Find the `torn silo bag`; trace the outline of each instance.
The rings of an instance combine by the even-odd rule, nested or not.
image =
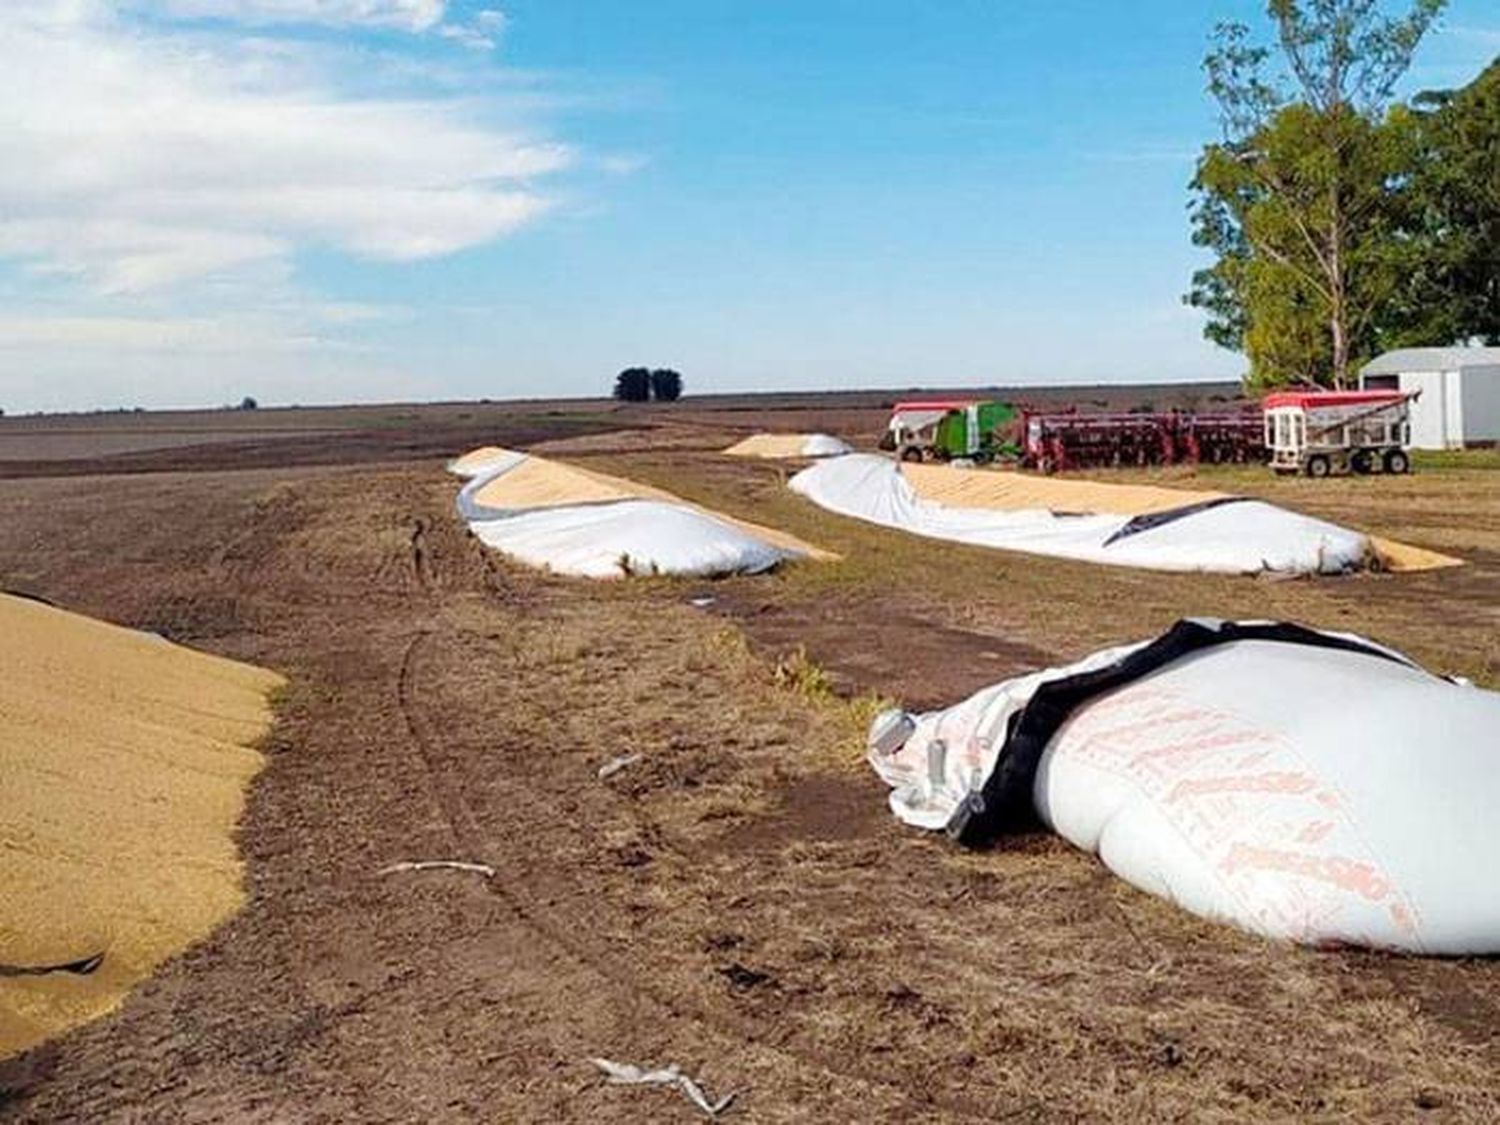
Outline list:
[[[1373,547],[1366,535],[1258,500],[1219,496],[1206,503],[1185,493],[1181,507],[1133,517],[1118,512],[1052,508],[1033,501],[1008,509],[943,502],[921,494],[894,460],[874,455],[852,454],[819,462],[795,475],[788,485],[822,507],[844,515],[931,538],[987,547],[1112,565],[1169,571],[1236,573],[1336,574],[1365,567]],[[986,477],[999,481],[1007,477],[1028,485],[1031,492],[1059,491],[1052,482],[1003,473],[921,467],[951,475],[955,483]],[[1065,482],[1060,491],[1109,489],[1104,486]],[[933,477],[919,473],[919,482],[930,487]]]
[[[709,576],[760,573],[787,559],[825,559],[834,557],[788,534],[715,512],[635,481],[521,453],[486,448],[457,459],[449,465],[454,472],[474,474],[457,496],[457,509],[479,541],[529,565],[568,575],[597,578],[655,575]]]
[[[612,578],[655,575],[706,576],[761,573],[774,567],[792,554],[728,522],[688,507],[651,500],[625,500],[601,504],[541,508],[496,519],[471,521],[470,528],[481,542],[529,565],[562,574],[594,578]]]
[[[1312,944],[1351,944],[1447,955],[1500,953],[1500,889],[1487,868],[1500,842],[1500,695],[1438,678],[1372,641],[1288,625],[1188,621],[1151,643],[1106,650],[1075,664],[995,685],[944,711],[917,716],[912,734],[895,751],[871,748],[871,764],[892,787],[891,806],[901,819],[974,845],[1037,818],[1129,881],[1205,917],[1227,921],[1257,933]],[[891,719],[884,716],[881,744],[890,747]]]

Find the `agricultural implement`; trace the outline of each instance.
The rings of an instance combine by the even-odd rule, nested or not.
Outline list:
[[[1197,463],[1244,463],[1264,460],[1264,447],[1260,411],[1248,410],[1195,413],[1177,411],[1085,414],[1074,412],[1026,412],[1022,413],[1022,466],[1050,473],[1060,470]]]
[[[1398,391],[1362,391],[1358,392],[1284,392],[1268,395],[1264,402],[1264,440],[1271,453],[1271,467],[1280,474],[1304,473],[1311,477],[1325,477],[1335,472],[1404,474],[1410,470],[1410,402],[1416,396]]]
[[[1254,408],[1200,413],[1180,412],[1083,413],[1076,411],[1036,411],[994,401],[942,400],[897,403],[880,447],[904,460],[971,460],[982,464],[998,459],[1016,460],[1024,467],[1049,473],[1061,470],[1198,463],[1247,463],[1264,461],[1265,449],[1261,412]]]

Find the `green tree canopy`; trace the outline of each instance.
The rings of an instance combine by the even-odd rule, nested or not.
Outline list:
[[[676,370],[663,368],[651,371],[651,389],[652,397],[658,401],[667,402],[677,401],[681,396],[683,387],[682,376]]]
[[[1410,154],[1410,173],[1401,190],[1405,267],[1384,344],[1390,346],[1448,345],[1476,339],[1489,344],[1500,344],[1500,63],[1498,59],[1462,91],[1421,94],[1412,107],[1396,107],[1389,127],[1400,135]]]
[[[633,367],[622,370],[617,376],[613,392],[615,399],[626,402],[645,402],[650,399],[652,383],[652,373],[647,367]]]
[[[1376,0],[1270,0],[1267,9],[1286,74],[1268,75],[1273,48],[1254,44],[1244,24],[1220,25],[1215,48],[1204,61],[1209,90],[1219,105],[1224,138],[1204,148],[1192,185],[1196,196],[1191,215],[1194,242],[1215,252],[1215,263],[1195,274],[1186,301],[1210,314],[1205,335],[1218,344],[1247,352],[1253,383],[1273,384],[1302,380],[1348,385],[1357,362],[1375,346],[1380,313],[1391,300],[1399,268],[1392,238],[1395,222],[1390,189],[1405,167],[1400,146],[1380,125],[1393,89],[1445,0],[1417,0],[1401,18],[1385,15]]]

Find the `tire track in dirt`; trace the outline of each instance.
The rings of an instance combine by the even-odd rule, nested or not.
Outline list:
[[[426,540],[428,528],[427,519],[417,515],[414,520],[410,538],[410,548],[412,568],[416,579],[423,592],[430,595],[434,594],[434,583]]]
[[[765,1041],[765,1028],[755,1026],[751,1019],[713,1012],[705,1006],[650,984],[645,976],[619,964],[617,956],[584,936],[591,932],[593,922],[584,912],[549,909],[497,879],[486,879],[485,889],[504,903],[516,920],[632,1000],[680,1023],[695,1026],[747,1049],[767,1052],[795,1066],[881,1092],[918,1111],[940,1111],[949,1117],[977,1120],[1004,1120],[1040,1109],[1030,1105],[999,1112],[972,1099],[929,1091],[918,1092],[866,1068],[843,1065],[830,1053],[816,1049],[786,1047]],[[423,711],[415,685],[419,660],[436,635],[424,629],[410,639],[403,654],[397,685],[398,702],[417,757],[458,852],[464,859],[493,864],[481,825],[461,792],[447,780],[459,772],[459,764],[443,760],[440,743]],[[490,773],[485,780],[516,796],[506,803],[513,809],[524,809],[535,793],[499,773]],[[573,877],[553,872],[553,877],[569,883],[569,893],[557,898],[577,902],[584,890]]]

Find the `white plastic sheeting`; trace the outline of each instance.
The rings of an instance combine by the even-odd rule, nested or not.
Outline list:
[[[1338,573],[1365,565],[1371,543],[1366,535],[1259,501],[1243,500],[1202,508],[1133,532],[1131,517],[1117,514],[1063,514],[1040,508],[1008,511],[950,506],[918,497],[893,460],[875,455],[853,454],[814,464],[791,479],[790,487],[828,510],[932,538],[1099,563],[1169,571],[1319,573]]]
[[[1264,935],[1311,944],[1354,944],[1432,954],[1458,955],[1500,952],[1500,893],[1489,867],[1500,848],[1500,694],[1454,684],[1390,655],[1266,640],[1236,640],[1175,658],[1148,673],[1078,704],[1048,739],[1032,774],[1017,773],[1042,821],[1134,885],[1193,911]],[[995,685],[948,710],[916,717],[914,726],[885,723],[887,753],[872,747],[870,761],[891,787],[891,809],[906,822],[935,830],[981,794],[1000,760],[1017,753],[1012,732],[1041,685],[1112,666],[1141,645],[1100,652],[1079,663]]]
[[[762,572],[779,564],[788,554],[734,526],[687,507],[651,500],[625,500],[608,503],[542,508],[495,519],[472,521],[471,528],[482,542],[532,566],[581,577],[605,578],[659,574],[698,576]]]
[[[852,447],[841,439],[825,433],[808,434],[802,446],[802,452],[804,456],[818,458],[842,455],[852,452]]]
[[[458,495],[457,508],[481,542],[529,565],[566,575],[594,578],[615,578],[645,575],[707,576],[764,572],[784,560],[811,553],[758,536],[755,529],[644,488],[640,497],[627,494],[633,482],[619,481],[618,498],[599,500],[611,478],[583,475],[551,463],[534,461],[535,468],[555,470],[542,483],[556,482],[545,501],[517,498],[515,507],[490,507],[477,500],[493,482],[534,459],[523,453],[495,450],[495,456],[462,458],[452,464],[469,468],[478,460],[485,463]],[[588,499],[570,502],[555,499],[571,490]]]

